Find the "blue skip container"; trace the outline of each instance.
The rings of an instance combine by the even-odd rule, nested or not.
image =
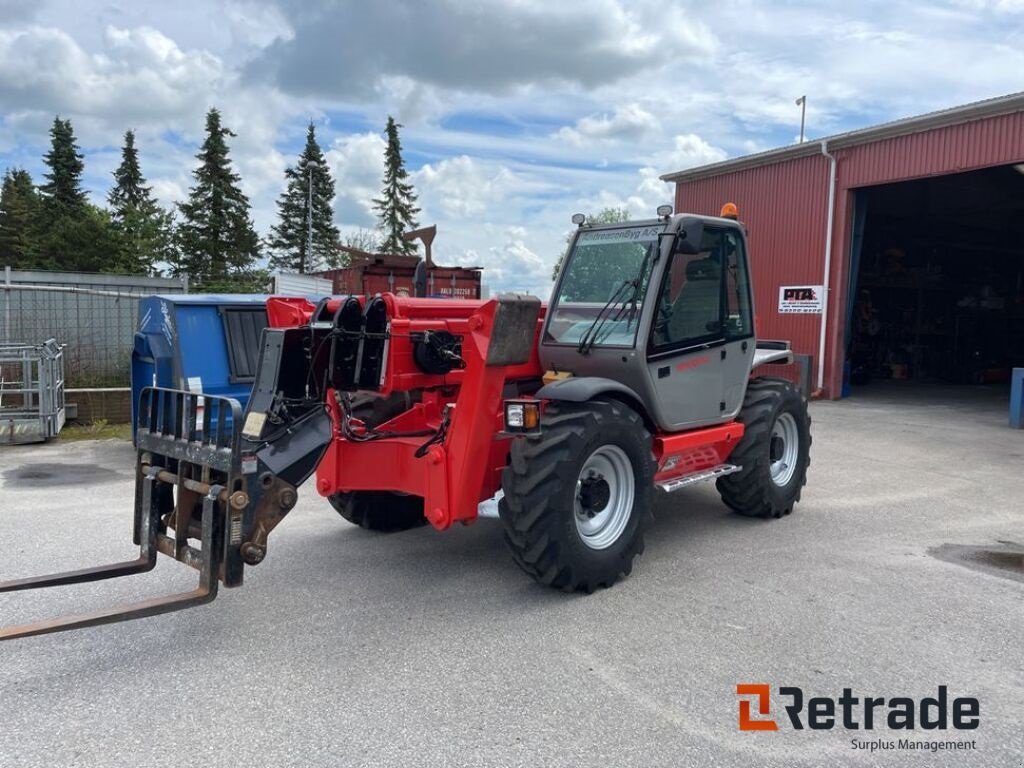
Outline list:
[[[131,371],[133,434],[141,391],[145,386],[160,386],[234,398],[245,408],[255,379],[259,357],[262,331],[267,326],[266,295],[180,295],[150,295],[140,300],[138,329],[134,338]]]

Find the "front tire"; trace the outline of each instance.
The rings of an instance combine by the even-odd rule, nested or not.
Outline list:
[[[518,439],[512,445],[511,460],[502,477],[504,497],[498,505],[506,542],[517,565],[537,582],[567,591],[592,592],[595,588],[608,587],[631,572],[634,559],[644,550],[643,534],[650,520],[654,467],[650,436],[636,412],[617,402],[592,402],[584,404],[552,403],[545,409],[541,436]]]
[[[729,458],[731,463],[741,466],[741,470],[718,479],[717,487],[725,504],[740,515],[762,518],[778,518],[790,513],[800,498],[810,460],[809,453],[811,443],[810,422],[806,399],[792,383],[783,379],[765,377],[752,379],[748,385],[744,403],[738,418],[745,426],[744,436]]]

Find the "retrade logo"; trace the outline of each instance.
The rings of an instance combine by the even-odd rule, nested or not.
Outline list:
[[[948,730],[973,730],[980,726],[980,702],[974,697],[949,697],[947,686],[939,685],[936,696],[924,698],[855,696],[851,688],[844,688],[839,697],[819,696],[807,698],[800,687],[780,686],[777,693],[781,697],[786,718],[793,729],[830,730],[836,728],[851,730],[873,730],[880,727],[895,730]],[[739,731],[777,731],[780,725],[771,716],[771,686],[763,683],[743,683],[735,685],[738,697]]]
[[[752,719],[751,714],[751,699],[741,699],[739,703],[739,731],[775,731],[779,728],[773,719]],[[765,716],[770,715],[770,687],[766,684],[737,684],[736,693],[741,696],[755,696],[757,703],[757,710],[760,715]]]

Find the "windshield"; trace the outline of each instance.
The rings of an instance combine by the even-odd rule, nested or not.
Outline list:
[[[600,333],[587,339],[590,346],[634,346],[648,278],[655,258],[661,226],[634,226],[580,232],[573,250],[568,256],[564,275],[552,305],[546,340],[567,344],[578,344],[602,314]],[[609,316],[608,309],[618,310]],[[636,288],[629,286],[636,280]]]

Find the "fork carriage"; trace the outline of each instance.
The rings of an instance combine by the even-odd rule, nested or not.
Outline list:
[[[157,615],[207,603],[216,597],[219,583],[231,588],[242,584],[245,565],[261,562],[266,553],[267,535],[297,502],[295,486],[268,471],[255,454],[243,452],[241,439],[242,409],[234,399],[150,386],[141,395],[137,428],[136,497],[133,538],[140,555],[134,560],[0,583],[0,593],[104,580],[148,572],[154,568],[160,553],[198,570],[198,585],[194,590],[147,599],[122,606],[0,629],[0,641]]]

